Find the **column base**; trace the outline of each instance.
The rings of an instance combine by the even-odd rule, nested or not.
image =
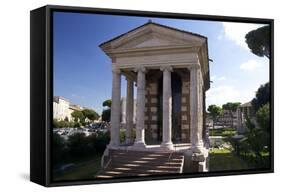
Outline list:
[[[192,147],[191,148],[193,153],[202,153],[204,150],[204,145],[202,141],[196,144],[197,145],[192,145]]]
[[[191,148],[183,152],[184,156],[184,160],[183,173],[187,173],[202,172],[208,172],[209,168],[209,153],[208,149],[204,148],[203,149],[202,153],[194,153]]]
[[[127,145],[129,145],[133,144],[133,143],[132,139],[128,138],[125,140],[125,144]]]
[[[109,148],[113,147],[117,147],[121,144],[120,143],[116,142],[110,142],[108,145]]]
[[[137,149],[141,148],[140,149],[146,148],[146,144],[144,142],[140,141],[141,142],[135,142],[133,146],[133,148],[139,148]]]
[[[172,142],[168,143],[163,143],[159,146],[164,149],[173,150],[174,148],[174,146]]]
[[[203,146],[192,146],[192,152],[195,153],[202,153],[203,149]]]

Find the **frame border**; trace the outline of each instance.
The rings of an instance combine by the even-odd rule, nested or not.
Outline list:
[[[272,19],[257,18],[211,15],[192,14],[180,13],[162,12],[131,10],[116,9],[94,8],[69,6],[47,5],[32,11],[31,13],[39,9],[44,10],[45,24],[45,64],[44,62],[45,70],[45,87],[46,95],[44,106],[45,104],[45,127],[41,129],[44,131],[45,139],[42,147],[45,151],[44,162],[45,162],[44,173],[45,173],[44,178],[40,178],[45,182],[37,182],[32,176],[32,172],[36,171],[32,169],[32,161],[31,164],[31,180],[42,185],[51,187],[56,186],[82,185],[89,184],[113,183],[143,181],[173,179],[222,176],[239,175],[267,173],[274,173],[274,93],[274,20]],[[53,95],[53,11],[63,12],[81,13],[92,14],[100,14],[111,15],[128,16],[151,17],[177,19],[188,19],[204,21],[220,21],[246,23],[252,23],[269,24],[271,29],[270,38],[270,60],[269,58],[270,68],[269,72],[270,80],[270,114],[271,125],[270,136],[271,141],[270,144],[270,169],[254,169],[234,171],[220,171],[214,172],[167,175],[159,176],[135,177],[108,179],[77,180],[75,181],[52,181],[52,174],[51,153],[52,145],[50,141],[52,140],[52,115],[53,111],[52,107]],[[31,111],[31,123],[39,116]],[[31,150],[31,160],[36,156],[35,151]],[[36,44],[33,41],[33,37],[31,35],[31,45]],[[35,138],[31,136],[31,146]],[[32,49],[30,58],[34,57]],[[31,67],[34,65],[31,60]],[[31,21],[31,30],[32,26],[33,23]],[[33,87],[32,81],[30,86]],[[35,93],[31,92],[31,97],[33,94]],[[31,127],[31,135],[33,130]],[[39,84],[43,82],[36,82]],[[41,158],[39,161],[43,161]]]

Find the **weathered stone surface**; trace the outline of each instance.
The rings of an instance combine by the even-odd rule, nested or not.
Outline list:
[[[134,144],[135,147],[140,148],[140,147],[143,148],[145,147],[145,141],[144,124],[145,118],[144,120],[145,112],[145,72],[146,72],[145,68],[141,67],[137,67],[135,70],[137,73],[137,98],[136,117],[136,138]]]
[[[126,144],[130,144],[134,142],[133,139],[134,139],[133,136],[132,132],[133,126],[133,120],[134,96],[134,89],[133,80],[129,78],[127,78],[127,89],[126,106]]]
[[[200,91],[202,86],[201,81],[200,65],[196,65],[196,66],[190,68],[191,72],[190,73],[190,86],[191,84],[190,91],[190,114],[191,122],[190,120],[191,134],[191,140],[193,152],[198,153],[200,153],[203,146],[203,141],[202,134],[203,124],[202,117],[203,119],[202,108],[202,99],[201,101],[202,96]]]
[[[192,156],[192,160],[195,161],[201,162],[205,161],[205,157],[204,154],[200,153],[193,153]]]
[[[161,67],[161,69],[163,72],[163,121],[162,125],[163,127],[162,142],[161,146],[162,146],[165,148],[171,149],[173,148],[172,139],[171,141],[172,135],[172,100],[171,95],[172,97],[171,82],[171,73],[172,69],[170,66],[166,67]]]
[[[112,77],[113,75],[112,84],[112,96],[111,115],[111,131],[110,129],[111,136],[110,145],[113,146],[118,146],[120,141],[119,142],[119,137],[120,119],[120,115],[121,111],[120,107],[121,87],[121,78],[120,69],[113,67],[112,70]]]

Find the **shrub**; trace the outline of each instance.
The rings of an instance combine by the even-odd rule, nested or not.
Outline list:
[[[102,154],[104,151],[106,147],[110,140],[110,137],[109,132],[104,132],[106,133],[101,132],[99,133],[98,134],[95,141],[95,149],[97,153]]]
[[[96,144],[97,136],[94,132],[93,134],[89,135],[87,138],[88,145],[90,153],[96,153]]]
[[[76,133],[76,134],[69,136],[67,144],[68,149],[71,157],[75,158],[80,157],[86,156],[89,152],[89,146],[86,137],[84,133]]]
[[[78,128],[76,127],[81,127],[81,123],[77,122],[76,121],[73,125],[73,127]]]
[[[59,128],[59,121],[55,119],[53,121],[53,128]]]
[[[69,120],[63,120],[59,121],[55,119],[53,121],[53,128],[58,128],[73,127],[74,125],[74,123],[72,122],[67,121]]]
[[[64,139],[59,135],[55,133],[54,135],[53,133],[53,138],[52,143],[53,141],[52,150],[52,156],[53,162],[55,166],[62,163],[66,160],[67,154],[66,144]]]
[[[125,129],[121,129],[120,132],[119,136],[120,140],[121,143],[125,142],[126,136],[126,130]]]

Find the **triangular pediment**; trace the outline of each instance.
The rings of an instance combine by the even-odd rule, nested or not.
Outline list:
[[[206,82],[205,89],[208,89],[210,85],[209,76],[209,65],[207,37],[197,34],[179,29],[174,28],[156,23],[149,22],[132,30],[131,30],[112,39],[101,44],[100,47],[112,60],[113,64],[129,68],[133,65],[144,65],[144,64],[158,67],[166,62],[186,67],[186,63],[199,62],[202,67],[202,72],[204,75],[204,81]]]
[[[198,46],[202,45],[205,41],[205,37],[195,34],[183,31],[168,27],[153,23],[149,23],[123,34],[116,38],[107,42],[103,43],[101,46],[104,51],[109,50],[109,51],[122,49],[147,48],[159,47],[168,46]]]
[[[132,41],[127,42],[120,46],[119,48],[137,48],[152,47],[163,46],[167,46],[172,44],[172,42],[166,39],[155,37],[151,35],[145,35],[144,37],[140,37],[135,39]]]

